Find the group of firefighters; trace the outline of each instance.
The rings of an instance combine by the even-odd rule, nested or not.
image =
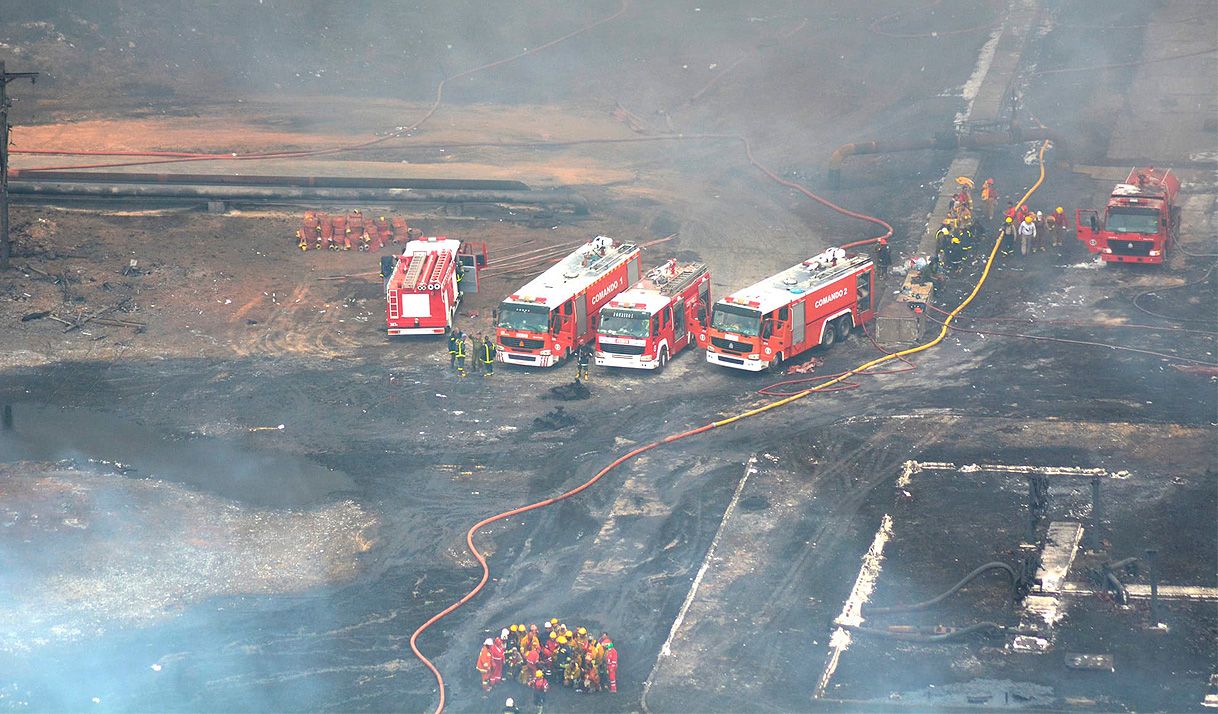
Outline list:
[[[490,692],[493,687],[505,680],[516,680],[532,691],[534,703],[540,712],[552,681],[573,689],[576,693],[617,692],[618,655],[612,640],[605,631],[594,637],[584,626],[572,630],[555,618],[544,623],[544,629],[535,625],[515,625],[502,629],[498,637],[486,639],[477,657],[476,664],[484,692]],[[519,711],[511,698],[505,704],[505,711]]]
[[[450,358],[450,369],[454,370],[463,379],[467,374],[467,362],[471,367],[473,373],[485,376],[493,376],[497,350],[497,346],[489,336],[477,335],[469,336],[457,329],[451,329],[448,333],[448,350]]]
[[[1025,257],[1036,252],[1047,252],[1047,243],[1056,248],[1062,247],[1068,224],[1064,209],[1060,206],[1047,214],[1040,211],[1031,211],[1027,205],[1009,202],[1003,216],[1001,227],[1001,250],[1005,256],[1016,252]],[[932,268],[943,268],[949,271],[957,270],[973,248],[982,231],[974,212],[970,180],[958,179],[960,189],[950,202],[948,212],[936,234],[936,250],[930,261]],[[987,221],[993,222],[997,206],[997,194],[992,177],[982,184],[981,199]]]

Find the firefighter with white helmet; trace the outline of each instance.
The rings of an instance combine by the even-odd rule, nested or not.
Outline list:
[[[493,643],[493,639],[487,638],[485,641],[476,661],[476,669],[480,672],[484,692],[489,692],[491,689],[490,679],[491,663],[491,650]]]
[[[506,699],[503,710],[503,714],[520,714],[520,707],[516,706],[513,698],[510,697]]]
[[[1037,235],[1037,230],[1033,215],[1029,213],[1025,215],[1017,230],[1019,238],[1021,255],[1026,256],[1033,252]]]

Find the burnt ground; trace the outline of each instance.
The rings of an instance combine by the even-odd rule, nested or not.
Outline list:
[[[61,277],[68,290],[32,269],[3,276],[1,398],[15,406],[13,430],[0,434],[0,461],[5,462],[0,625],[0,708],[47,710],[426,710],[435,704],[435,685],[406,645],[412,630],[476,582],[462,534],[478,518],[577,485],[630,446],[760,404],[765,378],[715,371],[688,353],[659,375],[594,373],[591,399],[563,404],[573,425],[539,432],[533,420],[554,407],[548,391],[573,375],[501,368],[491,383],[448,375],[439,341],[384,341],[377,283],[352,276],[375,267],[367,254],[300,254],[292,244],[293,211],[265,210],[222,215],[17,209],[18,265]],[[927,646],[858,640],[842,657],[823,701],[813,701],[831,630],[883,514],[894,515],[894,539],[875,591],[876,604],[924,598],[989,558],[1013,561],[1023,530],[1020,479],[947,470],[919,473],[908,500],[893,495],[903,461],[1097,467],[1131,474],[1108,489],[1108,548],[1114,559],[1158,546],[1165,584],[1215,587],[1214,380],[1184,359],[1215,362],[1213,283],[1195,285],[1213,260],[1179,253],[1165,270],[1096,269],[1071,239],[1061,253],[1000,261],[963,327],[1134,347],[1167,357],[1071,343],[955,332],[907,373],[862,379],[858,391],[811,397],[781,411],[644,455],[575,500],[494,526],[480,538],[494,578],[480,596],[420,639],[445,675],[453,711],[492,711],[511,686],[483,701],[472,665],[478,641],[504,624],[556,616],[612,632],[623,656],[618,697],[553,694],[552,710],[808,710],[841,702],[861,708],[950,706],[1021,706],[1180,710],[1196,708],[1215,665],[1213,604],[1165,603],[1168,634],[1144,634],[1145,600],[1124,611],[1097,595],[1072,599],[1054,652],[1016,656],[998,637]],[[851,11],[797,6],[630,8],[619,24],[462,88],[418,141],[640,136],[607,115],[617,103],[643,119],[644,130],[700,132],[745,132],[779,172],[821,190],[824,161],[837,143],[895,135],[927,136],[949,124],[1000,4],[950,11],[896,2]],[[205,16],[141,25],[123,12],[103,22],[67,5],[53,7],[57,29],[8,22],[1,41],[63,71],[17,118],[42,142],[130,148],[273,148],[319,144],[399,124],[426,104],[440,44],[466,48],[457,68],[508,55],[586,20],[555,12],[485,20],[444,19],[416,45],[393,45],[399,83],[343,86],[359,109],[324,114],[306,109],[330,85],[286,86],[276,63],[252,86],[236,48],[259,24],[243,16],[208,60],[224,71],[184,71],[143,96],[117,92],[124,64],[93,85],[73,78],[112,37],[163,50],[163,26],[191,28]],[[590,217],[544,224],[411,214],[424,231],[489,241],[493,255],[604,234],[646,240],[681,233],[647,255],[655,263],[673,254],[708,261],[721,293],[868,230],[764,182],[730,142],[689,143],[550,148],[401,148],[324,169],[382,174],[404,159],[429,172],[515,171],[535,184],[574,186],[591,199]],[[1195,151],[1160,145],[1157,162],[1188,164],[1185,244],[1196,256],[1213,251],[1213,178],[1202,162],[1215,141],[1186,99],[1212,90],[1154,81],[1174,63],[1098,75],[1029,75],[1034,70],[1150,58],[1163,37],[1204,30],[1205,6],[1180,3],[1156,23],[1146,3],[1109,11],[1114,45],[1076,42],[1096,3],[1051,6],[1023,67],[1026,110],[1069,137],[1073,174],[1055,161],[1036,205],[1097,206],[1142,137],[1128,96],[1136,89],[1167,94]],[[899,252],[915,247],[949,154],[922,152],[848,162],[838,199],[892,220]],[[915,622],[953,625],[1016,616],[988,578]],[[123,298],[144,329],[95,325],[70,333],[31,312],[88,310]],[[1023,145],[985,153],[983,167],[1008,195],[1036,180]],[[492,275],[463,309],[463,324],[478,331],[495,301],[528,275]],[[377,77],[385,55],[318,51],[330,73]],[[1086,489],[1053,483],[1050,518],[1086,518]],[[820,373],[838,372],[875,355],[859,337],[827,353]],[[1116,674],[1065,670],[1063,652],[1116,653]],[[191,131],[222,106],[238,125],[207,137]],[[951,307],[970,289],[977,265],[950,281],[939,302]],[[891,38],[893,28],[912,35],[930,27],[965,31],[943,37]],[[136,278],[119,274],[133,256],[149,272]],[[711,559],[675,630],[693,579]],[[269,170],[323,171],[304,163]],[[674,656],[659,656],[671,629]]]

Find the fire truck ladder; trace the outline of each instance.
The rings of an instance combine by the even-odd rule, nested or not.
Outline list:
[[[427,283],[429,287],[439,287],[445,274],[445,271],[451,260],[451,255],[447,253],[439,254],[430,273]]]
[[[589,273],[595,274],[606,270],[619,256],[628,254],[635,249],[635,244],[623,243],[615,246],[604,255],[599,257],[588,265],[586,269]]]
[[[659,287],[661,294],[665,296],[671,296],[682,292],[699,277],[706,273],[706,265],[699,263],[692,263],[684,266],[665,284]]]
[[[402,283],[403,287],[412,287],[416,285],[425,260],[425,255],[416,253],[409,256],[409,262],[404,271],[403,279]]]

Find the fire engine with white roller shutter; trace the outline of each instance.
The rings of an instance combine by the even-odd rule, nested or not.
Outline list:
[[[485,243],[466,243],[441,236],[408,241],[401,255],[383,257],[381,270],[385,281],[387,335],[444,334],[451,326],[463,293],[477,291],[479,269],[486,264]]]
[[[874,319],[874,267],[871,259],[864,255],[848,255],[841,248],[831,248],[825,252],[720,300],[715,304],[707,331],[707,362],[754,372],[771,368],[816,346],[828,346],[849,336],[850,330]]]
[[[618,242],[604,236],[598,236],[569,255],[505,299],[498,308],[496,328],[497,358],[501,362],[520,365],[546,367],[558,364],[595,337],[596,321],[601,308],[617,295],[639,281],[641,274],[641,251],[635,244]]]
[[[679,264],[673,259],[647,272],[643,280],[609,302],[601,311],[597,334],[595,361],[598,366],[620,367],[657,370],[663,368],[671,358],[693,342],[709,306],[710,274],[703,263]]]

